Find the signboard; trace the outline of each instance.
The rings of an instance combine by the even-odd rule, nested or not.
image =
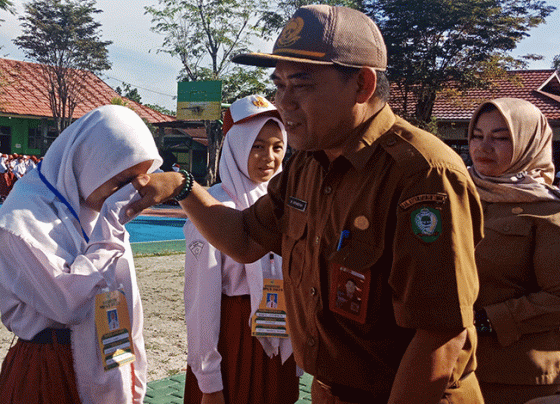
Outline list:
[[[177,120],[217,120],[221,119],[221,81],[198,81],[194,82],[178,82],[177,113]]]

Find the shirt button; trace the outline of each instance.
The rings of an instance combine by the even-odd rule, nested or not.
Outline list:
[[[315,296],[317,293],[317,289],[315,287],[311,287],[310,291],[312,296]]]
[[[315,243],[317,246],[320,242],[320,237],[318,236],[317,235],[315,239]]]
[[[394,146],[396,143],[396,139],[393,137],[389,137],[391,138],[387,139],[386,144],[388,146]]]
[[[314,346],[315,344],[315,340],[311,337],[310,336],[307,340],[307,344],[310,346]]]
[[[326,194],[330,194],[332,191],[332,187],[330,186],[326,186],[324,190],[325,195]]]

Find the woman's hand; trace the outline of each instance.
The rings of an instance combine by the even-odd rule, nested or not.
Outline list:
[[[209,393],[203,393],[201,404],[225,404],[225,399],[223,393],[223,391],[217,391],[219,392]]]

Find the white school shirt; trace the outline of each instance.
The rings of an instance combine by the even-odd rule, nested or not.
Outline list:
[[[142,333],[143,323],[143,314],[127,232],[118,231],[124,227],[115,222],[123,216],[123,208],[130,201],[140,199],[137,192],[131,183],[114,194],[107,201],[121,201],[112,213],[105,204],[90,239],[87,251],[75,257],[74,262],[67,262],[60,256],[49,254],[0,227],[0,311],[4,325],[21,339],[30,340],[40,331],[48,327],[58,328],[67,327],[72,328],[72,347],[74,355],[74,365],[78,386],[88,386],[88,392],[79,389],[82,402],[96,404],[128,403],[141,404],[145,396],[147,362]],[[130,365],[119,368],[120,376],[116,376],[116,368],[104,373],[97,350],[97,338],[92,316],[95,295],[101,292],[102,288],[108,287],[113,290],[120,285],[115,285],[115,273],[123,285],[126,294],[132,328],[131,332],[136,358],[134,365],[135,378],[131,381],[130,374],[122,370]],[[101,383],[105,378],[114,379],[111,391],[103,384],[102,391],[98,390],[97,383]]]
[[[221,370],[221,356],[218,351],[218,343],[220,331],[221,307],[222,294],[230,296],[251,295],[248,277],[244,265],[237,262],[208,243],[188,219],[184,226],[184,231],[186,243],[184,300],[188,350],[187,361],[196,377],[200,390],[204,393],[210,393],[223,390],[223,384]],[[235,204],[223,189],[220,183],[208,190],[215,198],[226,206],[235,208]],[[292,354],[290,339],[282,339],[280,349],[283,362]],[[281,257],[274,255],[274,268],[281,273]],[[270,268],[270,259],[268,255],[262,259]],[[258,299],[262,296],[262,287]],[[258,290],[254,290],[253,294],[258,294]]]

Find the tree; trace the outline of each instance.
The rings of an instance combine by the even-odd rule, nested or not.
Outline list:
[[[13,2],[10,0],[0,0],[0,10],[4,10],[13,13]],[[4,21],[2,20],[0,19],[0,21]]]
[[[224,99],[231,100],[239,98],[239,94],[248,90],[239,91],[235,84],[235,76],[241,70],[234,70],[230,62],[231,56],[248,48],[256,34],[260,33],[258,29],[259,19],[266,7],[265,0],[160,0],[159,7],[145,7],[146,12],[152,16],[153,31],[165,35],[161,51],[168,53],[173,57],[179,57],[184,67],[178,79],[188,81],[211,80],[224,80]],[[204,121],[208,140],[208,162],[206,182],[210,184],[216,182],[219,152],[223,139],[220,124],[216,121]],[[254,69],[252,73],[247,73],[264,80],[263,70]]]
[[[93,15],[102,11],[95,9],[95,0],[35,0],[25,5],[25,15],[20,18],[23,33],[13,41],[23,51],[27,58],[42,65],[41,69],[52,113],[59,133],[71,123],[74,109],[82,101],[81,94],[86,82],[85,78],[90,72],[95,74],[110,68],[107,47],[112,41],[101,41],[99,29],[101,24],[94,20]]]
[[[141,97],[137,89],[138,88],[132,88],[130,84],[126,83],[123,82],[123,88],[122,90],[120,86],[117,86],[115,90],[118,94],[138,103],[141,103]]]
[[[552,68],[558,71],[560,71],[560,54],[555,56],[554,55],[553,61]]]
[[[413,2],[406,0],[364,0],[365,11],[378,23],[388,48],[388,76],[390,81],[398,87],[400,104],[395,109],[406,118],[421,126],[429,125],[436,96],[448,83],[453,83],[461,90],[488,85],[492,78],[505,73],[507,69],[525,67],[528,59],[540,58],[535,55],[528,55],[523,59],[515,59],[508,54],[520,40],[527,36],[530,29],[544,23],[546,18],[555,8],[539,0],[428,0]]]
[[[261,20],[263,35],[266,36],[276,33],[282,28],[295,12],[299,8],[303,6],[315,4],[325,4],[333,6],[343,6],[356,9],[362,9],[362,0],[325,0],[321,1],[305,0],[285,0],[283,1],[278,1],[276,7],[265,11],[262,16]]]

